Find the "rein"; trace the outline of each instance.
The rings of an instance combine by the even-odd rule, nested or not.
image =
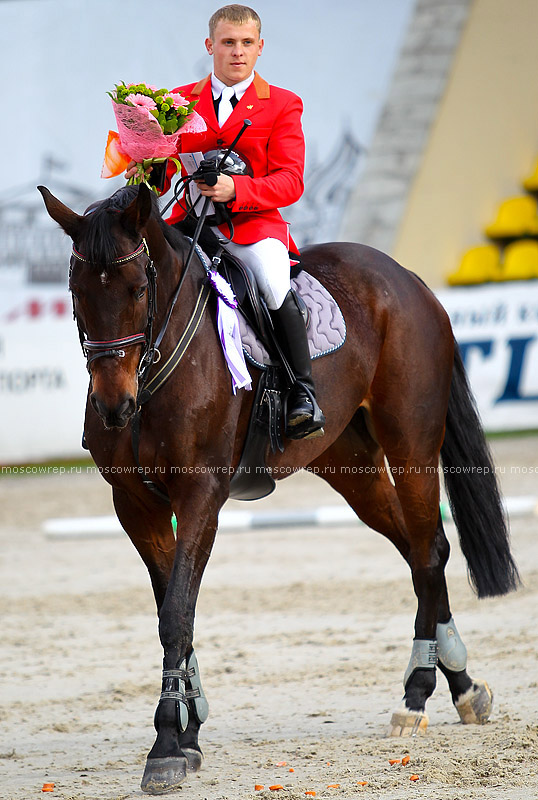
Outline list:
[[[139,454],[141,415],[143,405],[150,400],[153,395],[168,379],[179,363],[187,349],[199,326],[211,292],[211,287],[207,279],[202,284],[194,309],[182,335],[172,353],[157,373],[148,381],[147,369],[139,382],[136,410],[131,420],[131,434],[133,455],[143,484],[163,501],[170,503],[169,495],[159,488],[155,482],[150,480],[145,477],[146,472],[140,463]],[[157,338],[153,350],[160,353],[158,348],[165,334],[195,251],[197,252],[197,237],[196,233],[191,244],[181,277],[169,307],[165,321]],[[198,254],[201,262],[207,272],[203,258]]]

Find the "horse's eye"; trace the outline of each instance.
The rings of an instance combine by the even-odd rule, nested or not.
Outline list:
[[[145,294],[147,289],[147,285],[146,285],[135,291],[135,297],[137,300],[141,300],[143,298]]]

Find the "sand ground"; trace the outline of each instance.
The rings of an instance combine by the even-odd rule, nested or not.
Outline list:
[[[469,587],[453,524],[446,525],[453,548],[447,573],[454,615],[469,652],[469,673],[488,681],[496,698],[491,721],[482,727],[460,725],[442,674],[428,708],[431,724],[424,738],[387,739],[389,716],[399,702],[412,639],[415,602],[408,570],[393,546],[364,526],[271,529],[220,533],[202,585],[196,624],[196,646],[211,714],[200,735],[205,755],[204,769],[173,795],[190,800],[302,798],[311,790],[317,798],[435,798],[441,800],[535,800],[538,796],[538,628],[538,517],[533,513],[511,519],[513,548],[525,583],[520,591],[504,598],[478,602]],[[2,623],[0,649],[0,799],[23,800],[40,797],[43,782],[55,782],[54,796],[67,800],[114,800],[143,797],[139,786],[146,755],[154,740],[152,719],[160,688],[161,651],[153,600],[145,568],[125,535],[103,539],[49,539],[41,527],[47,517],[112,514],[109,486],[95,473],[84,470],[77,474],[9,477],[0,479],[0,606]],[[538,437],[528,437],[492,441],[504,493],[510,496],[537,495]],[[320,479],[302,472],[282,482],[272,497],[254,504],[229,503],[227,507],[258,511],[343,503]],[[388,761],[409,754],[407,766]]]

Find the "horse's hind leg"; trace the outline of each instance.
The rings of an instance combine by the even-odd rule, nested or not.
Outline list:
[[[405,519],[395,487],[389,479],[384,459],[384,452],[370,432],[371,426],[367,425],[368,413],[360,408],[350,424],[336,442],[311,465],[337,491],[342,495],[357,514],[368,526],[386,536],[397,548],[408,564],[411,551]],[[435,636],[438,642],[439,658],[438,665],[447,679],[454,704],[463,722],[485,722],[491,710],[491,693],[485,683],[471,679],[466,670],[466,651],[452,619],[444,570],[440,576],[440,595]],[[396,727],[396,733],[412,732],[418,720],[418,730],[424,732],[428,721],[423,708],[419,715],[406,713],[410,725]],[[439,514],[436,531],[436,548],[448,559],[449,547]],[[434,667],[429,665],[427,670],[434,671]],[[429,694],[422,698],[424,705]]]
[[[365,523],[391,540],[411,567],[414,585],[418,600],[418,609],[415,625],[415,640],[411,660],[405,678],[405,693],[402,706],[393,716],[392,730],[399,735],[424,731],[429,723],[424,706],[435,688],[436,656],[435,634],[438,618],[439,601],[444,587],[446,593],[444,570],[449,550],[448,543],[442,529],[438,533],[435,516],[422,521],[425,531],[421,538],[409,535],[409,524],[403,509],[400,496],[389,479],[384,460],[384,451],[370,433],[366,424],[367,413],[361,408],[341,437],[311,466],[317,467],[321,475],[342,495]],[[354,467],[348,471],[342,467]]]
[[[450,548],[439,512],[434,545],[440,559],[440,567],[438,575],[439,587],[439,603],[433,644],[428,645],[433,653],[437,644],[437,664],[447,680],[454,705],[462,722],[466,724],[484,724],[488,720],[492,710],[493,700],[492,692],[485,681],[471,679],[467,672],[467,651],[457,629],[451,612],[444,568],[448,559]],[[389,538],[401,552],[406,561],[410,562],[409,535],[407,531],[401,506],[395,490],[383,470],[383,455],[380,447],[371,442],[372,466],[376,464],[376,472],[380,477],[368,492],[354,493],[351,504],[363,521]],[[429,663],[423,675],[419,673],[406,689],[406,694],[403,699],[403,706],[419,711],[419,715],[405,711],[402,718],[401,712],[396,712],[391,734],[398,735],[416,732],[416,724],[422,732],[427,727],[427,716],[425,712],[425,703],[429,696],[427,689],[433,671]],[[413,699],[416,705],[407,705]],[[429,652],[428,648],[426,657],[429,662]]]
[[[386,536],[398,549],[407,562],[409,557],[409,544],[405,521],[399,500],[394,487],[388,476],[382,449],[372,436],[368,428],[366,411],[360,408],[340,437],[309,466],[337,491],[345,499],[361,520],[370,527]]]
[[[484,724],[488,720],[491,713],[493,702],[492,692],[485,681],[474,680],[467,674],[467,650],[460,636],[451,613],[446,582],[441,596],[436,633],[438,649],[438,666],[447,679],[453,702],[462,722],[466,724]],[[438,525],[443,535],[441,518]]]
[[[492,709],[493,697],[488,685],[483,681],[474,680],[467,674],[467,651],[457,629],[451,613],[444,569],[449,556],[449,545],[444,532],[441,516],[439,512],[434,545],[443,574],[439,576],[439,600],[437,614],[437,622],[432,640],[419,639],[416,632],[410,663],[404,678],[405,693],[401,707],[393,714],[391,735],[398,736],[417,732],[413,718],[418,710],[419,727],[428,724],[424,709],[429,695],[424,696],[431,675],[425,667],[430,655],[437,658],[437,665],[446,677],[454,705],[462,722],[484,724],[489,718]],[[416,650],[425,661],[417,663]],[[416,623],[415,631],[419,629]],[[414,578],[415,590],[417,585]]]
[[[428,722],[425,706],[436,685],[437,644],[436,637],[438,618],[441,599],[446,587],[444,572],[449,554],[449,546],[439,520],[439,482],[437,470],[438,451],[432,450],[430,456],[421,453],[409,443],[404,444],[403,451],[413,453],[414,457],[401,456],[402,438],[399,430],[399,441],[393,452],[388,449],[387,455],[395,482],[396,492],[401,505],[408,535],[409,552],[408,559],[418,606],[415,621],[415,633],[410,661],[404,676],[404,696],[400,707],[394,712],[391,722],[391,735],[397,736],[424,732]]]
[[[448,559],[449,547],[443,528],[439,510],[439,455],[443,439],[450,375],[438,369],[438,382],[434,384],[427,377],[427,370],[424,364],[422,371],[416,372],[411,395],[406,398],[392,390],[398,385],[397,376],[391,375],[391,383],[379,382],[385,388],[381,404],[372,403],[373,425],[391,467],[408,534],[410,567],[418,605],[412,654],[404,679],[405,692],[402,705],[392,717],[392,734],[399,735],[415,731],[428,724],[424,705],[436,686],[435,668],[438,646],[441,654],[441,668],[447,677],[454,702],[462,720],[466,722],[484,722],[491,712],[491,694],[485,684],[473,683],[467,674],[461,647],[452,667],[450,663],[456,633],[450,615],[444,570]],[[440,347],[438,363],[442,364]]]

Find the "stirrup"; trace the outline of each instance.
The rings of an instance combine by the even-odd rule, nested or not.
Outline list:
[[[307,418],[307,420],[301,424],[293,425],[289,426],[287,423],[286,432],[287,439],[295,440],[310,439],[321,437],[325,434],[323,423],[316,422],[311,418]]]

